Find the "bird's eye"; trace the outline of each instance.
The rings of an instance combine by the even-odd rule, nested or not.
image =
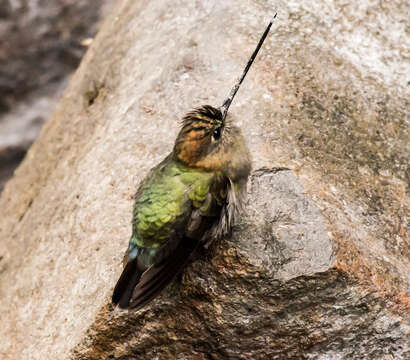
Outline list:
[[[219,139],[221,135],[221,128],[218,128],[214,130],[212,135],[212,139],[215,141]]]

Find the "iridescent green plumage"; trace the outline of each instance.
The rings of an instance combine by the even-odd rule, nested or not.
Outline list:
[[[137,192],[134,210],[132,243],[142,247],[156,248],[165,244],[169,239],[173,237],[180,228],[184,227],[189,218],[193,208],[199,209],[202,215],[206,215],[208,209],[203,206],[211,187],[215,182],[215,177],[214,173],[190,168],[169,155],[160,165],[153,169],[150,175]]]

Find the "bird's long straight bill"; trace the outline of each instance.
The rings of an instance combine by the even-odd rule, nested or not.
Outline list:
[[[243,72],[241,76],[231,90],[229,96],[224,102],[221,108],[222,120],[224,120],[227,114],[229,107],[233,100],[248,71],[250,68],[260,49],[269,32],[273,22],[277,15],[276,12],[274,16],[271,20],[260,39]]]

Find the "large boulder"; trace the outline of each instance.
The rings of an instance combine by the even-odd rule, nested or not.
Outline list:
[[[313,1],[290,2],[239,2],[141,1],[121,0],[105,22],[52,116],[0,197],[0,309],[1,315],[0,346],[3,359],[295,359],[408,359],[410,267],[406,223],[408,208],[406,189],[408,130],[406,116],[408,62],[404,59],[409,40],[405,36],[408,5],[395,3],[384,4]],[[264,46],[230,110],[244,131],[254,159],[247,209],[231,238],[222,240],[198,256],[159,298],[137,313],[111,308],[110,295],[121,270],[121,259],[130,235],[133,192],[151,167],[171,150],[181,116],[189,109],[205,103],[220,105],[243,67],[275,9],[280,13]]]

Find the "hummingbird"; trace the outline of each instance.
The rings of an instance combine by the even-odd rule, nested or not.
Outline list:
[[[251,157],[240,128],[234,125],[232,117],[227,114],[230,105],[265,39],[276,16],[275,14],[259,41],[241,76],[220,108],[207,105],[201,106],[187,113],[182,120],[182,125],[171,153],[148,173],[136,192],[132,223],[132,234],[123,261],[123,271],[113,291],[112,302],[120,308],[138,310],[157,296],[183,268],[194,251],[201,244],[206,247],[214,240],[230,235],[232,227],[241,211],[246,193],[246,187],[251,168]]]

